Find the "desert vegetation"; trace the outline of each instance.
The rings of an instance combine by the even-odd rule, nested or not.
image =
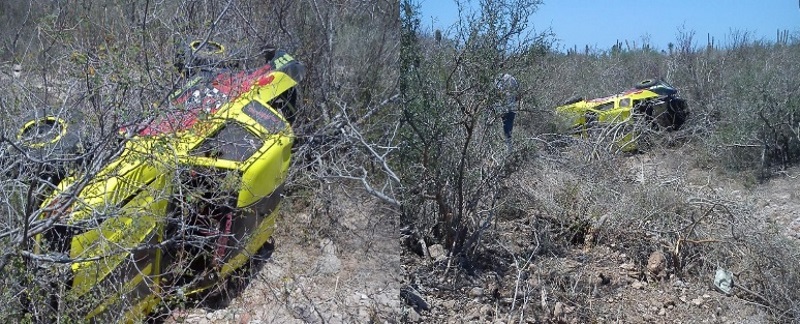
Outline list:
[[[317,210],[325,204],[326,219],[337,219],[341,212],[324,203],[344,194],[338,184],[354,183],[350,188],[381,187],[382,179],[376,179],[360,166],[380,157],[373,147],[392,134],[378,121],[387,117],[396,103],[397,55],[397,5],[388,1],[273,1],[269,5],[256,1],[196,1],[174,2],[136,1],[67,1],[51,2],[35,0],[0,4],[3,29],[0,57],[4,67],[2,81],[4,92],[0,97],[2,112],[1,154],[3,219],[0,223],[0,272],[3,278],[1,317],[5,321],[49,322],[80,321],[99,302],[116,295],[120,287],[110,287],[77,301],[70,297],[65,277],[51,276],[50,267],[68,268],[77,261],[65,256],[47,256],[38,249],[32,238],[55,225],[40,215],[63,211],[74,201],[70,199],[41,206],[42,201],[53,188],[56,169],[89,179],[117,155],[127,139],[118,130],[130,130],[159,116],[172,114],[168,96],[186,82],[187,61],[182,58],[189,40],[222,42],[228,50],[218,64],[239,69],[259,67],[273,48],[282,48],[304,63],[306,77],[301,92],[296,94],[297,109],[285,112],[294,122],[295,146],[293,164],[285,190],[292,199],[285,200],[282,216]],[[69,121],[79,145],[65,157],[59,149],[28,151],[17,138],[17,130],[26,121],[47,111]],[[174,180],[176,186],[186,186],[179,201],[187,203],[183,212],[198,213],[190,203],[204,198],[222,202],[231,197],[218,197],[210,192],[200,192],[179,177]],[[203,302],[164,294],[163,315]],[[197,237],[175,238],[156,246],[145,246],[137,250],[118,249],[121,254],[158,249],[182,239],[184,244],[206,244]],[[87,220],[88,227],[116,216],[112,206]],[[376,217],[391,228],[397,215],[379,210]],[[308,241],[316,247],[322,238],[333,235],[333,229]],[[226,188],[224,181],[211,185],[220,192]],[[87,182],[81,182],[69,190],[78,193]],[[181,215],[172,215],[171,221],[182,221]],[[171,170],[176,174],[187,173],[182,170]],[[188,255],[187,266],[194,261]]]
[[[446,321],[562,322],[745,321],[791,322],[799,320],[796,295],[798,244],[787,232],[787,219],[761,211],[765,202],[747,194],[777,178],[794,179],[799,149],[797,96],[800,83],[793,72],[799,43],[785,36],[777,42],[749,38],[748,32],[736,32],[727,46],[700,43],[693,31],[680,30],[676,41],[662,51],[647,44],[562,52],[554,48],[554,36],[526,28],[539,1],[488,1],[471,10],[465,6],[459,23],[439,31],[422,27],[414,1],[401,1],[403,55],[401,65],[408,148],[399,160],[416,171],[404,199],[416,202],[404,209],[405,235],[403,261],[407,265],[409,285],[404,292],[425,320]],[[642,132],[640,140],[648,143],[647,151],[632,155],[622,154],[601,137],[579,139],[563,136],[568,127],[552,109],[575,95],[591,98],[617,93],[651,77],[670,81],[690,103],[690,119],[679,132]],[[514,132],[515,149],[507,154],[503,149],[498,118],[487,111],[497,99],[492,80],[505,71],[517,76],[525,92]],[[732,270],[739,288],[726,295],[712,287],[717,269]],[[796,188],[788,187],[785,194],[796,197]],[[702,306],[709,297],[715,304]]]
[[[60,278],[42,277],[39,267],[75,261],[44,257],[33,248],[32,237],[50,225],[38,216],[64,206],[39,206],[52,184],[42,175],[61,165],[88,176],[119,151],[118,129],[147,121],[167,109],[166,98],[186,80],[175,66],[187,38],[218,40],[232,48],[224,63],[239,68],[257,67],[272,46],[285,49],[308,68],[292,117],[296,140],[272,260],[253,262],[252,271],[240,274],[245,287],[219,289],[221,308],[256,314],[228,319],[209,317],[203,321],[346,322],[698,322],[800,322],[800,257],[797,230],[797,164],[800,154],[800,41],[783,33],[778,42],[756,39],[737,31],[728,45],[708,44],[691,30],[680,30],[675,41],[663,50],[649,44],[560,51],[552,33],[529,28],[540,0],[494,0],[463,8],[460,22],[439,31],[423,26],[416,1],[273,1],[267,6],[258,1],[45,1],[0,2],[0,82],[5,90],[0,96],[0,175],[0,281],[0,319],[31,322],[80,321],[85,311],[63,291],[53,290]],[[684,127],[674,132],[641,131],[647,149],[635,154],[621,153],[601,138],[582,139],[565,135],[569,126],[552,109],[573,96],[598,97],[616,93],[650,77],[669,81],[689,103],[690,115]],[[83,145],[79,155],[65,157],[49,151],[33,154],[21,148],[16,136],[20,124],[41,108],[57,112],[78,124]],[[504,71],[519,79],[521,98],[510,151],[504,142],[494,81]],[[181,314],[211,307],[206,300],[165,299],[156,321],[191,321]],[[717,269],[733,273],[734,288],[727,294],[712,286]]]

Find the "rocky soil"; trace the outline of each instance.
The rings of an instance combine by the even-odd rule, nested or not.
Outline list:
[[[404,250],[403,258],[417,267],[410,274],[410,280],[430,307],[410,312],[406,318],[411,322],[440,323],[680,323],[767,323],[771,321],[765,306],[744,297],[749,292],[744,286],[735,286],[729,295],[713,286],[715,272],[676,276],[670,269],[670,258],[661,251],[652,251],[643,263],[638,256],[625,254],[625,246],[635,243],[621,241],[595,245],[575,246],[568,250],[550,255],[537,255],[533,263],[523,257],[514,260],[517,265],[502,272],[488,264],[477,268],[471,275],[462,278],[445,275],[449,262],[441,245],[429,246],[429,259]],[[684,152],[661,152],[628,156],[622,162],[620,174],[628,182],[649,186],[677,186],[701,196],[753,207],[755,215],[784,229],[787,237],[800,237],[800,182],[796,181],[800,168],[784,171],[765,183],[748,183],[733,175],[698,167],[682,157]],[[539,244],[522,235],[514,234],[527,229],[524,221],[504,228],[507,235],[524,244]],[[549,191],[548,180],[537,180],[541,191]],[[486,256],[486,264],[502,262],[496,257]],[[503,247],[515,251],[513,242]],[[553,174],[554,180],[564,176]],[[498,231],[504,231],[502,223]]]
[[[166,323],[367,323],[397,322],[406,306],[401,301],[398,294],[402,275],[400,263],[399,239],[396,216],[381,213],[379,205],[364,196],[331,203],[324,212],[312,206],[293,206],[285,208],[274,238],[275,244],[274,252],[246,281],[242,291],[233,293],[233,298],[219,305],[206,305],[191,309],[175,309],[168,317]],[[294,210],[303,211],[290,215]]]
[[[276,250],[249,280],[245,288],[226,304],[215,308],[207,306],[171,312],[167,323],[389,323],[408,322],[431,323],[599,323],[612,322],[637,323],[768,323],[769,317],[764,306],[740,297],[741,289],[725,294],[713,286],[714,273],[695,276],[677,276],[669,271],[669,257],[658,251],[651,253],[645,263],[636,262],[636,257],[623,253],[625,242],[576,247],[560,255],[540,256],[534,261],[519,259],[516,268],[501,274],[486,266],[470,274],[455,273],[445,247],[436,244],[429,246],[427,258],[401,248],[396,219],[380,214],[378,204],[372,202],[365,204],[354,199],[333,204],[334,213],[315,212],[316,208],[289,208],[303,211],[291,216],[284,212],[281,226],[275,236]],[[753,205],[758,216],[785,228],[786,236],[800,238],[800,182],[796,181],[800,168],[791,169],[762,184],[747,183],[716,171],[688,166],[674,154],[646,154],[626,157],[627,181],[653,185],[677,184],[739,203]],[[575,295],[585,296],[588,304],[567,298]],[[424,304],[415,304],[407,290],[413,287],[411,295]]]

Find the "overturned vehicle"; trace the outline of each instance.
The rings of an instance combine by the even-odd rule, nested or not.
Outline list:
[[[647,79],[639,83],[633,88],[618,94],[589,100],[582,98],[576,98],[568,100],[562,105],[555,108],[558,114],[568,119],[573,134],[582,137],[597,137],[610,138],[617,148],[624,152],[637,151],[640,147],[641,134],[651,131],[669,131],[678,130],[685,122],[689,112],[686,100],[678,96],[678,91],[664,80]]]
[[[36,276],[58,279],[38,297],[28,297],[31,303],[48,304],[53,313],[61,314],[69,301],[69,314],[93,322],[129,322],[142,320],[164,303],[209,291],[244,266],[263,248],[269,248],[289,167],[294,136],[284,111],[293,111],[299,83],[303,80],[304,67],[283,50],[272,50],[263,66],[245,70],[213,61],[224,56],[225,46],[211,41],[192,41],[180,67],[185,76],[185,85],[170,94],[164,113],[139,124],[130,125],[118,131],[118,149],[99,163],[76,153],[81,149],[74,122],[58,114],[43,112],[24,123],[17,133],[18,142],[28,156],[48,155],[65,162],[43,169],[41,175],[52,187],[43,189],[31,227],[35,258],[39,264]]]

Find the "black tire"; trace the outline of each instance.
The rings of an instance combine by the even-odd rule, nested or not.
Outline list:
[[[48,162],[40,168],[39,178],[48,180],[52,183],[56,183],[65,177],[71,169],[78,167],[83,162],[84,150],[81,133],[76,123],[71,123],[70,120],[77,120],[61,114],[56,114],[45,111],[31,113],[19,128],[16,135],[20,148],[24,150],[27,155],[35,159]]]
[[[667,112],[670,118],[670,125],[666,128],[669,130],[678,130],[685,122],[688,115],[688,105],[684,99],[680,98],[674,98],[669,103]]]
[[[564,102],[562,105],[567,105],[579,102],[584,100],[584,98],[579,96],[580,97],[574,97],[569,99],[565,101]]]
[[[261,49],[261,53],[265,61],[265,64],[270,62],[274,60],[275,57],[278,50],[277,47],[276,47],[271,44],[264,44]]]
[[[645,80],[644,80],[635,85],[635,88],[638,89],[644,89],[649,88],[657,84],[658,84],[658,80],[654,79],[647,79]]]
[[[663,106],[659,105],[661,108],[656,111],[653,107],[652,103],[648,102],[641,107],[642,112],[646,114],[653,130],[669,130],[667,131],[678,130],[685,123],[688,113],[688,106],[685,100],[681,98],[668,98],[666,103],[663,104]]]
[[[230,57],[231,49],[226,45],[221,42],[210,39],[193,38],[185,41],[180,44],[176,54],[176,66],[181,73],[188,77],[203,73],[215,74],[216,70],[221,69],[234,68],[238,67],[238,61]]]

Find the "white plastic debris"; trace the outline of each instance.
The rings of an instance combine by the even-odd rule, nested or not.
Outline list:
[[[714,280],[714,284],[718,289],[728,295],[733,287],[733,279],[732,272],[721,268],[716,270],[716,274]]]

